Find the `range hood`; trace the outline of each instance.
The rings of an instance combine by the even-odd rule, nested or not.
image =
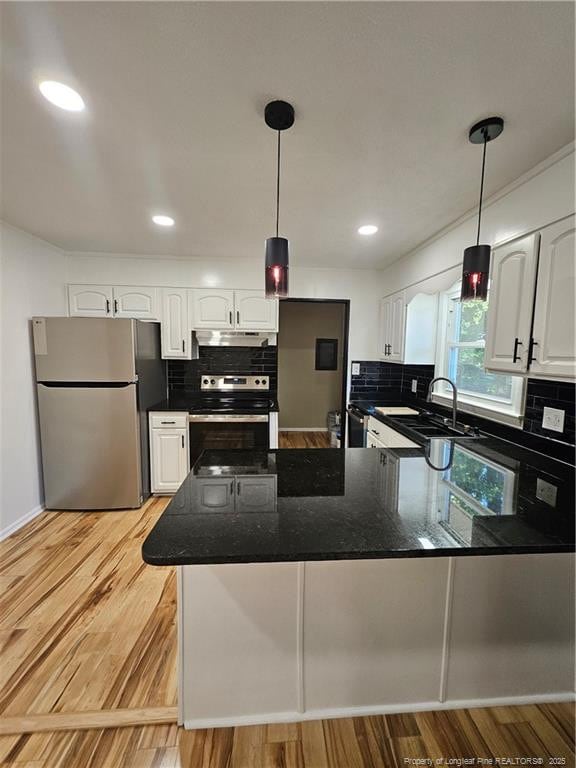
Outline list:
[[[238,347],[255,347],[276,346],[277,342],[277,333],[249,332],[223,331],[203,331],[195,331],[196,340],[199,346]]]

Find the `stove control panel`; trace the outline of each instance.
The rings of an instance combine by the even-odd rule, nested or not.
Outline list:
[[[259,376],[241,376],[227,375],[201,374],[200,378],[201,384],[201,390],[210,390],[223,392],[230,391],[265,391],[269,390],[269,379],[267,375],[263,374]]]

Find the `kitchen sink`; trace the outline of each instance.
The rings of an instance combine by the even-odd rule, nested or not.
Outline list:
[[[421,437],[426,439],[435,438],[454,439],[458,438],[473,439],[480,437],[478,430],[464,425],[458,425],[454,428],[449,424],[444,423],[441,418],[428,413],[424,413],[418,416],[406,416],[398,415],[393,417],[395,421],[401,424]]]

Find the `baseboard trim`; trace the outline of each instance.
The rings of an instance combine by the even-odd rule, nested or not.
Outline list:
[[[177,707],[153,707],[149,708],[119,709],[64,713],[65,712],[31,715],[14,716],[0,720],[0,736],[53,731],[83,730],[128,727],[148,725],[175,724],[177,720]]]
[[[309,427],[287,428],[279,427],[278,431],[279,433],[286,432],[322,432],[326,433],[331,431],[325,427]]]
[[[576,701],[576,694],[569,692],[538,694],[523,696],[499,697],[494,698],[446,701],[447,702],[431,701],[412,703],[336,708],[313,709],[302,712],[288,712],[270,713],[263,715],[246,715],[235,717],[184,719],[184,727],[191,730],[196,729],[245,726],[317,720],[419,712],[504,706],[517,706],[535,704],[572,702]]]
[[[0,531],[0,542],[6,539],[35,518],[45,510],[44,505],[39,505],[31,510],[8,526]]]

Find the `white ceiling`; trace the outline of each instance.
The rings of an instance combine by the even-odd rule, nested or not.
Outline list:
[[[574,4],[566,2],[386,2],[366,3],[23,2],[1,4],[2,86],[1,128],[3,219],[69,250],[262,259],[264,238],[274,233],[275,134],[263,124],[263,107],[272,97],[290,100],[296,108],[296,125],[284,136],[281,232],[290,238],[292,263],[316,265],[381,266],[401,256],[476,204],[482,150],[468,143],[466,131],[473,121],[497,113],[507,121],[503,136],[488,148],[486,192],[495,192],[574,138]],[[88,106],[85,113],[66,113],[45,102],[35,86],[39,79],[59,79],[79,89]],[[153,212],[169,213],[178,223],[172,230],[159,229],[149,222]],[[381,231],[372,238],[361,238],[355,231],[363,223],[377,223]]]

